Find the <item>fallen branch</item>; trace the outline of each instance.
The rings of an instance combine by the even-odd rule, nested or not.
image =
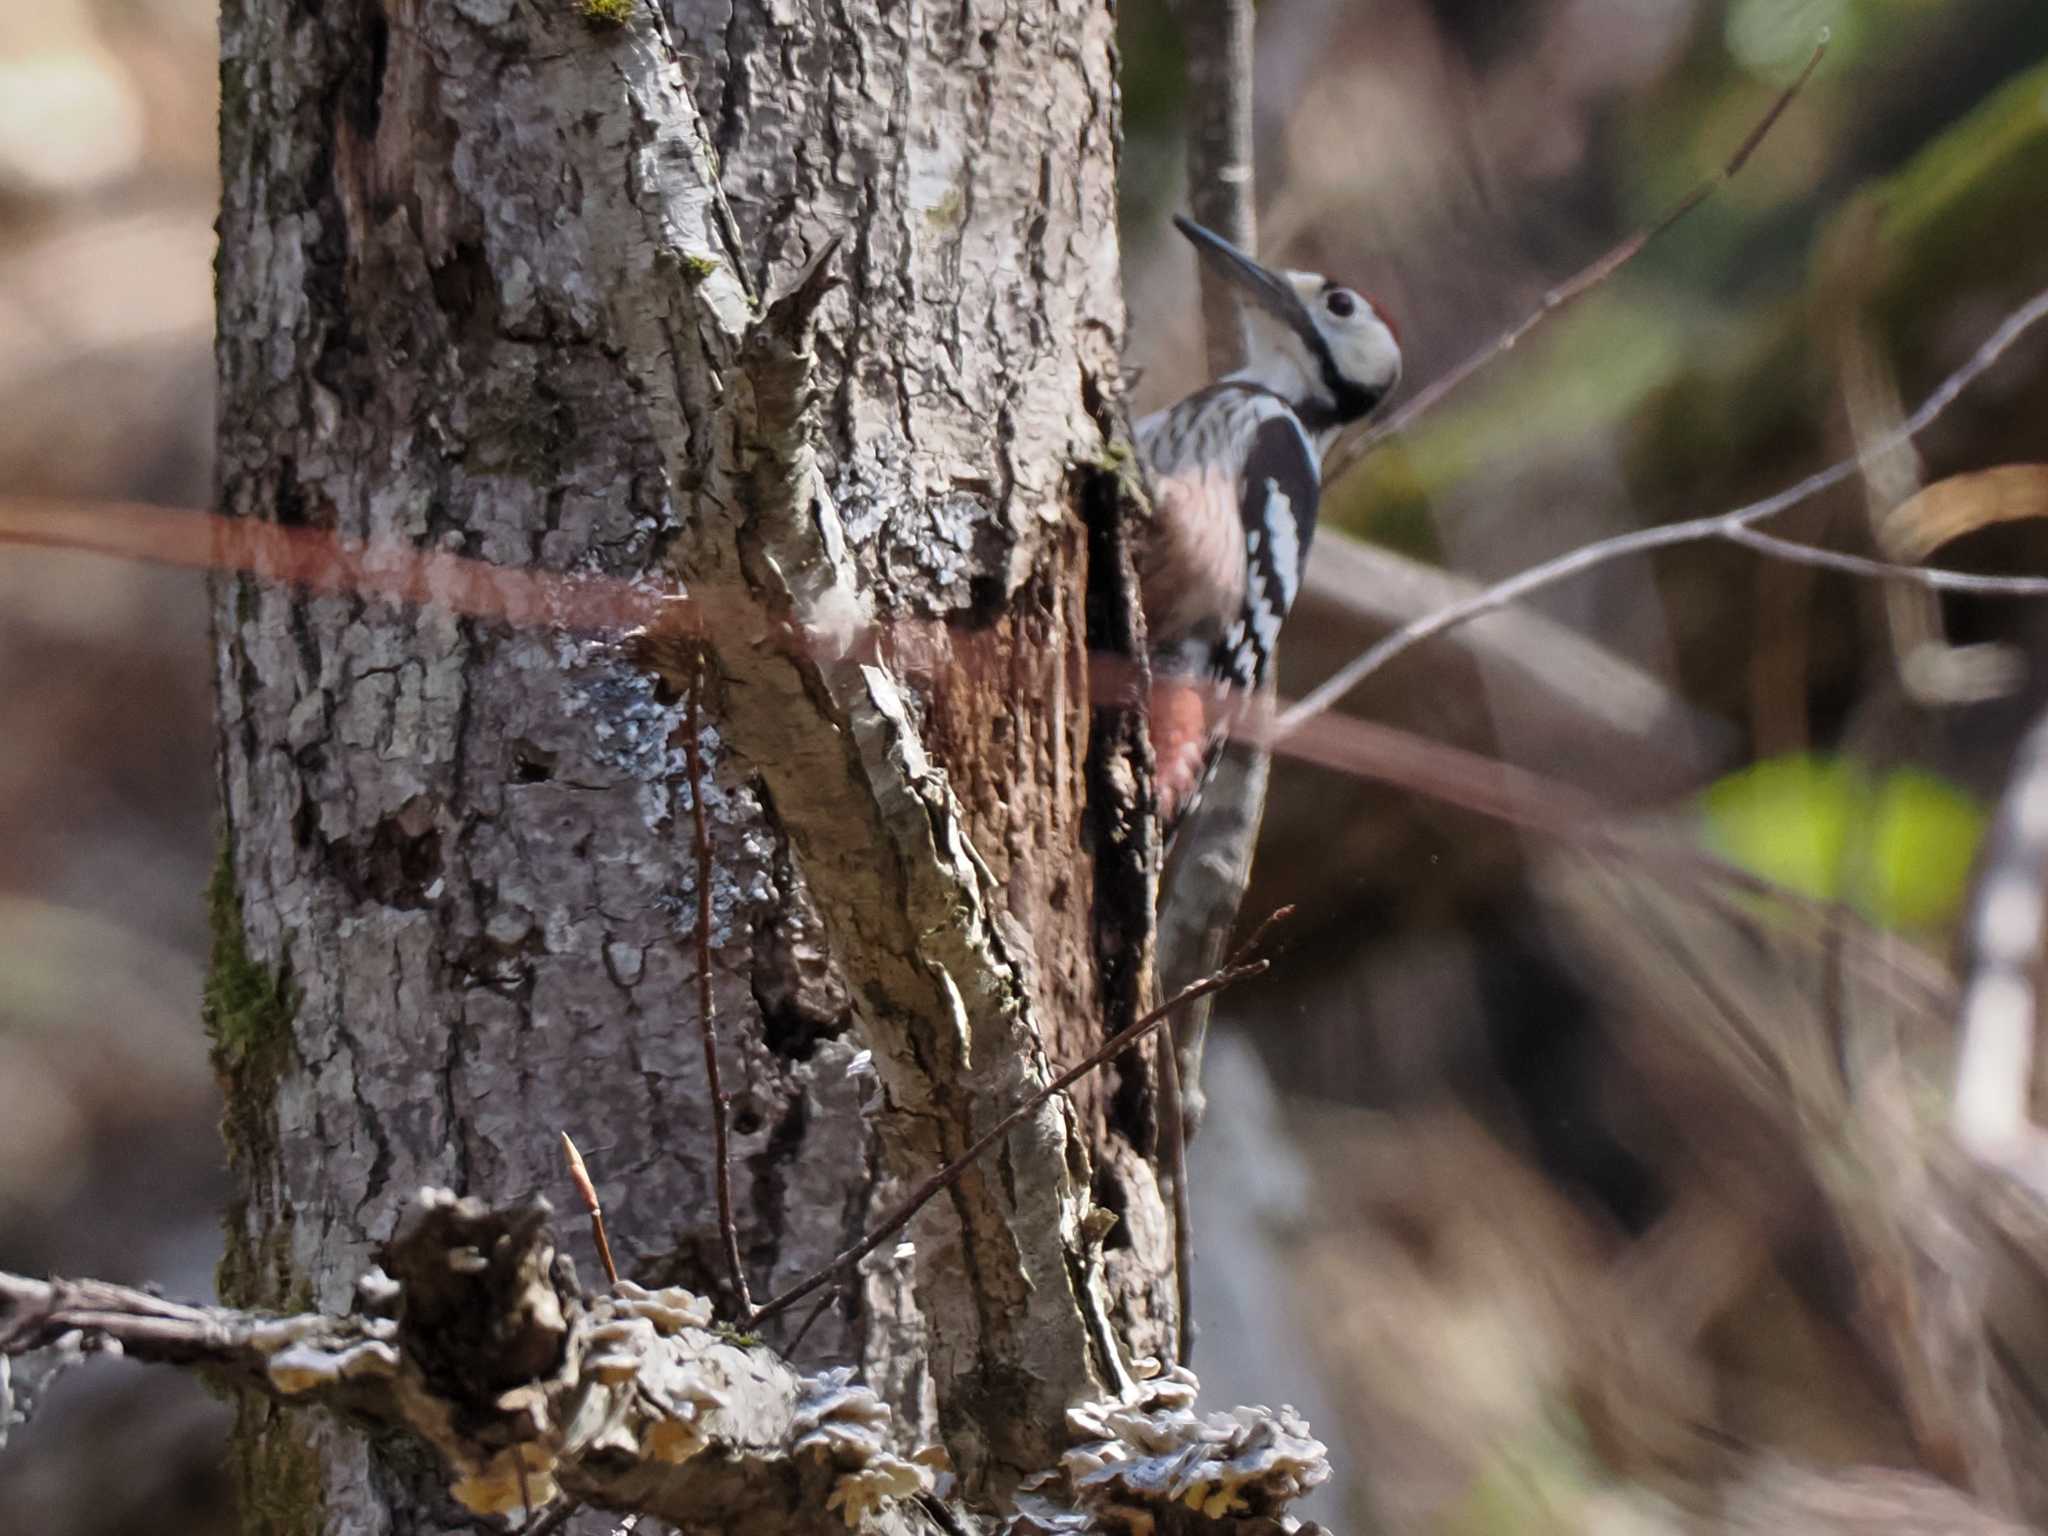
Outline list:
[[[892,1448],[889,1407],[841,1370],[805,1378],[766,1350],[742,1348],[713,1331],[710,1303],[678,1288],[650,1291],[624,1281],[611,1296],[585,1298],[548,1232],[545,1200],[500,1213],[440,1189],[418,1193],[358,1293],[370,1314],[280,1316],[171,1302],[138,1290],[91,1281],[38,1281],[0,1273],[0,1355],[16,1355],[71,1339],[147,1361],[195,1367],[288,1404],[318,1404],[406,1430],[436,1448],[450,1472],[453,1498],[476,1516],[507,1516],[564,1502],[663,1519],[682,1528],[829,1536],[857,1525],[889,1534],[939,1531],[914,1497],[932,1488],[931,1461],[905,1459]]]
[[[678,1288],[650,1291],[625,1281],[610,1296],[586,1297],[553,1244],[542,1199],[500,1213],[444,1190],[420,1190],[374,1268],[359,1281],[357,1314],[284,1316],[176,1303],[140,1290],[93,1281],[39,1281],[0,1272],[0,1361],[55,1347],[189,1367],[289,1405],[325,1407],[410,1433],[440,1454],[456,1501],[477,1517],[525,1516],[525,1536],[548,1536],[580,1509],[612,1510],[630,1527],[648,1515],[684,1530],[784,1536],[961,1536],[969,1529],[1021,1536],[1104,1528],[1171,1529],[1187,1536],[1262,1536],[1292,1527],[1286,1506],[1330,1475],[1324,1448],[1290,1409],[1195,1414],[1196,1379],[1133,1361],[1131,1381],[1106,1400],[1070,1404],[1049,1437],[1057,1448],[1009,1520],[994,1522],[938,1494],[943,1452],[899,1454],[887,1405],[843,1369],[803,1377],[765,1347],[742,1347],[712,1328],[710,1302]]]

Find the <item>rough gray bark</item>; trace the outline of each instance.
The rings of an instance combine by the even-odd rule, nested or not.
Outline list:
[[[1088,832],[1087,504],[1111,502],[1121,317],[1113,213],[1116,101],[1109,9],[1087,0],[998,7],[676,5],[669,14],[472,0],[445,9],[364,1],[311,14],[231,0],[223,10],[220,505],[228,513],[522,566],[673,581],[719,612],[704,732],[715,865],[712,971],[727,1060],[742,1248],[756,1296],[769,1296],[843,1246],[900,1179],[929,1169],[1143,1001],[1148,939],[1130,870],[1099,894]],[[674,698],[607,639],[223,578],[214,612],[225,829],[210,1010],[239,1190],[222,1290],[235,1304],[345,1309],[354,1278],[422,1184],[505,1200],[563,1186],[555,1133],[571,1130],[592,1162],[623,1269],[641,1283],[721,1287],[693,978],[695,865]],[[1162,1347],[1171,1303],[1141,1084],[1049,1109],[921,1223],[914,1255],[872,1266],[809,1331],[803,1358],[860,1366],[911,1435],[942,1435],[970,1492],[999,1492],[1051,1456],[1068,1402],[1120,1383],[1123,1355]],[[238,1450],[255,1519],[329,1531],[432,1530],[457,1521],[430,1467],[339,1422],[289,1426],[252,1405]],[[810,315],[762,308],[835,239],[841,285]],[[1125,1218],[1102,1250],[1095,1203]],[[848,1070],[868,1047],[881,1084]]]

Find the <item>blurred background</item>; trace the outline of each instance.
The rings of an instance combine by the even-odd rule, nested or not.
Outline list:
[[[1203,1082],[1216,1105],[1195,1148],[1204,1382],[1231,1397],[1295,1395],[1332,1442],[1346,1480],[1321,1517],[1363,1530],[1471,1532],[1727,1530],[1766,1506],[1754,1529],[1878,1529],[1879,1518],[1789,1520],[1760,1468],[1930,1467],[1931,1424],[1956,1425],[1900,1362],[1941,1353],[1885,1307],[1880,1227],[1910,1228],[1911,1117],[1862,1142],[1879,1081],[1939,1113],[1947,1082],[1953,953],[1972,861],[2019,735],[2048,699],[2039,604],[1933,598],[1704,544],[1613,563],[1398,660],[1351,696],[1346,709],[1527,767],[1856,915],[1833,955],[1682,867],[1615,867],[1422,798],[1281,762],[1246,912],[1301,905],[1272,977],[1231,994]],[[1417,608],[1415,558],[1484,583],[1610,534],[1732,508],[1781,488],[1886,433],[2048,278],[2048,7],[2019,0],[1540,0],[1280,0],[1258,10],[1257,199],[1261,256],[1359,285],[1401,322],[1410,391],[1448,370],[1725,162],[1828,31],[1821,67],[1741,175],[1615,277],[1325,494],[1324,519],[1372,549],[1317,548],[1322,570],[1282,647],[1282,690],[1297,697]],[[1998,573],[2048,570],[2044,529],[1970,481],[1945,485],[1960,518],[1937,532],[1928,487],[1983,468],[2048,459],[2048,346],[2031,343],[1994,370],[1917,444],[1779,522],[1777,532],[1832,548]],[[1126,5],[1126,285],[1141,409],[1182,394],[1202,367],[1189,251],[1164,223],[1180,198],[1181,87],[1170,5]],[[1897,1529],[1975,1530],[1949,1509]],[[2039,1360],[2013,1372],[2041,1402]],[[1230,1242],[1254,1213],[1264,1242]]]
[[[197,577],[108,560],[7,547],[0,555],[0,1268],[160,1282],[174,1295],[211,1295],[224,1188],[215,1088],[197,1015],[207,938],[203,891],[212,863],[213,782],[204,589]],[[139,499],[193,508],[211,501],[213,220],[217,198],[215,7],[192,0],[8,3],[0,21],[0,494]],[[220,1458],[229,1412],[196,1383],[122,1364],[74,1375],[0,1459],[0,1528],[28,1533],[227,1531],[233,1514]]]
[[[1710,545],[1619,563],[1543,595],[1521,629],[1492,624],[1401,659],[1346,707],[1555,776],[1860,915],[1858,934],[1822,966],[1756,914],[1714,905],[1687,879],[1593,866],[1462,811],[1283,764],[1250,909],[1303,905],[1270,981],[1235,996],[1210,1063],[1210,1127],[1197,1146],[1202,1228],[1259,1240],[1205,1245],[1200,1370],[1222,1396],[1300,1401],[1345,1471],[1322,1516],[1362,1530],[1674,1531],[1736,1447],[1819,1465],[1913,1465],[1912,1416],[1857,1299],[1855,1237],[1782,1112],[1709,1048],[1730,1009],[1835,1028],[1868,975],[1883,982],[1886,1041],[1936,1039],[1968,867],[2018,734],[2043,702],[2039,605],[1928,600]],[[1743,175],[1617,277],[1331,491],[1325,521],[1385,551],[1485,581],[1606,534],[1739,505],[1879,437],[2048,275],[2048,7],[2035,0],[1267,0],[1258,18],[1258,205],[1263,256],[1362,286],[1401,322],[1413,391],[1531,309],[1550,286],[1665,209],[1727,157],[1829,29],[1827,60]],[[0,1268],[159,1281],[175,1294],[210,1293],[223,1185],[199,1009],[212,801],[203,589],[196,577],[13,548],[0,561]],[[210,496],[214,9],[193,0],[47,0],[11,7],[0,37],[0,491],[203,506]],[[167,1373],[81,1372],[0,1464],[0,1524],[36,1533],[228,1530],[223,1407]],[[1125,244],[1136,404],[1149,409],[1200,382],[1191,258],[1164,221],[1181,203],[1182,60],[1167,3],[1124,0]],[[1925,484],[2048,455],[2048,347],[2024,344],[1920,443],[1784,521],[1781,532],[1865,554],[1917,544],[1889,515]],[[1283,687],[1297,695],[1387,626],[1366,590],[1406,567],[1342,564],[1290,630]],[[2039,523],[1964,518],[1934,558],[1969,570],[2048,571]],[[1673,980],[1705,966],[1736,981],[1711,1005]]]

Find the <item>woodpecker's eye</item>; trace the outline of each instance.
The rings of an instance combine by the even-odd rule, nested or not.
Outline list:
[[[1354,314],[1357,304],[1356,296],[1345,289],[1335,289],[1328,294],[1325,301],[1327,308],[1331,314],[1339,318],[1349,318]]]

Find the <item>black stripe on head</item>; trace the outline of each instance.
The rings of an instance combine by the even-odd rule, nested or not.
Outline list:
[[[1318,335],[1313,348],[1319,360],[1324,387],[1329,391],[1330,401],[1318,399],[1301,403],[1297,408],[1297,414],[1306,428],[1313,434],[1363,419],[1374,411],[1385,397],[1386,391],[1366,388],[1341,376],[1327,347]]]
[[[1329,393],[1330,403],[1310,402],[1298,412],[1312,434],[1361,419],[1374,411],[1385,398],[1387,390],[1367,388],[1341,375],[1328,342],[1304,310],[1303,323],[1296,326],[1317,362],[1323,386]],[[1368,297],[1359,294],[1362,301],[1400,346],[1398,333],[1382,308]],[[1323,296],[1348,286],[1326,277],[1322,291]]]

